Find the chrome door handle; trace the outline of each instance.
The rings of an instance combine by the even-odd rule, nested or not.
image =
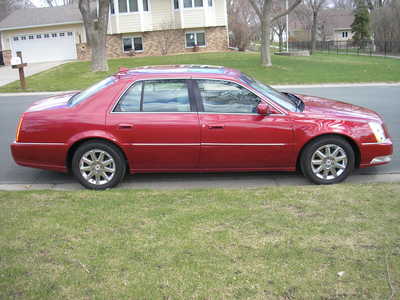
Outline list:
[[[124,130],[133,129],[134,125],[133,127],[133,124],[128,124],[122,123],[124,124],[118,124],[118,129]]]
[[[222,124],[209,124],[208,127],[210,129],[224,129],[224,125]]]

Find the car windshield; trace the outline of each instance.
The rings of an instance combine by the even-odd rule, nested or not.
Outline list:
[[[76,94],[72,97],[69,99],[68,103],[71,107],[85,100],[100,91],[114,83],[117,79],[113,76],[109,77],[108,77],[101,81],[95,84],[81,92]]]
[[[297,110],[296,106],[292,100],[285,95],[269,86],[262,83],[254,79],[247,75],[242,73],[241,76],[241,80],[243,81],[257,91],[271,100],[275,102],[284,108],[290,111],[297,111]]]

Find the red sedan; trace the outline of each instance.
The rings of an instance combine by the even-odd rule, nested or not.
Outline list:
[[[92,189],[103,189],[115,186],[123,179],[125,173],[158,172],[294,171],[299,170],[315,184],[328,184],[341,182],[356,168],[374,166],[390,162],[393,148],[389,133],[380,116],[371,110],[341,102],[301,95],[279,92],[236,70],[222,67],[181,65],[175,66],[144,67],[130,70],[121,68],[118,73],[79,93],[62,95],[42,100],[34,104],[22,115],[17,129],[16,140],[11,146],[13,158],[19,165],[65,172],[71,171],[83,186]]]

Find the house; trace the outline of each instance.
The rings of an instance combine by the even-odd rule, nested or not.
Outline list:
[[[353,11],[349,9],[338,9],[328,8],[323,10],[319,14],[319,19],[317,39],[323,41],[344,41],[351,40],[353,36],[351,25],[354,19]],[[289,36],[291,41],[310,41],[311,39],[312,17],[308,10],[302,6],[288,17],[290,21],[289,26]]]
[[[228,47],[228,38],[226,0],[111,0],[107,42],[107,54],[109,58],[125,57],[132,56],[163,55],[169,53],[180,53],[196,51],[225,51]],[[21,9],[12,13],[0,23],[1,40],[3,47],[3,54],[5,65],[10,64],[11,58],[18,51],[22,51],[24,61],[28,63],[74,59],[85,60],[90,59],[91,53],[90,48],[87,44],[82,18],[79,9],[73,5],[49,8],[35,8]]]

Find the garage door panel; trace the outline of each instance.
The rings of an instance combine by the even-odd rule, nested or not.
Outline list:
[[[70,33],[65,32],[60,34],[60,33],[45,32],[43,33],[39,33],[32,35],[17,36],[13,38],[13,51],[15,56],[17,51],[22,51],[23,58],[24,62],[30,63],[52,61],[76,59],[77,58],[75,44],[74,36]]]

